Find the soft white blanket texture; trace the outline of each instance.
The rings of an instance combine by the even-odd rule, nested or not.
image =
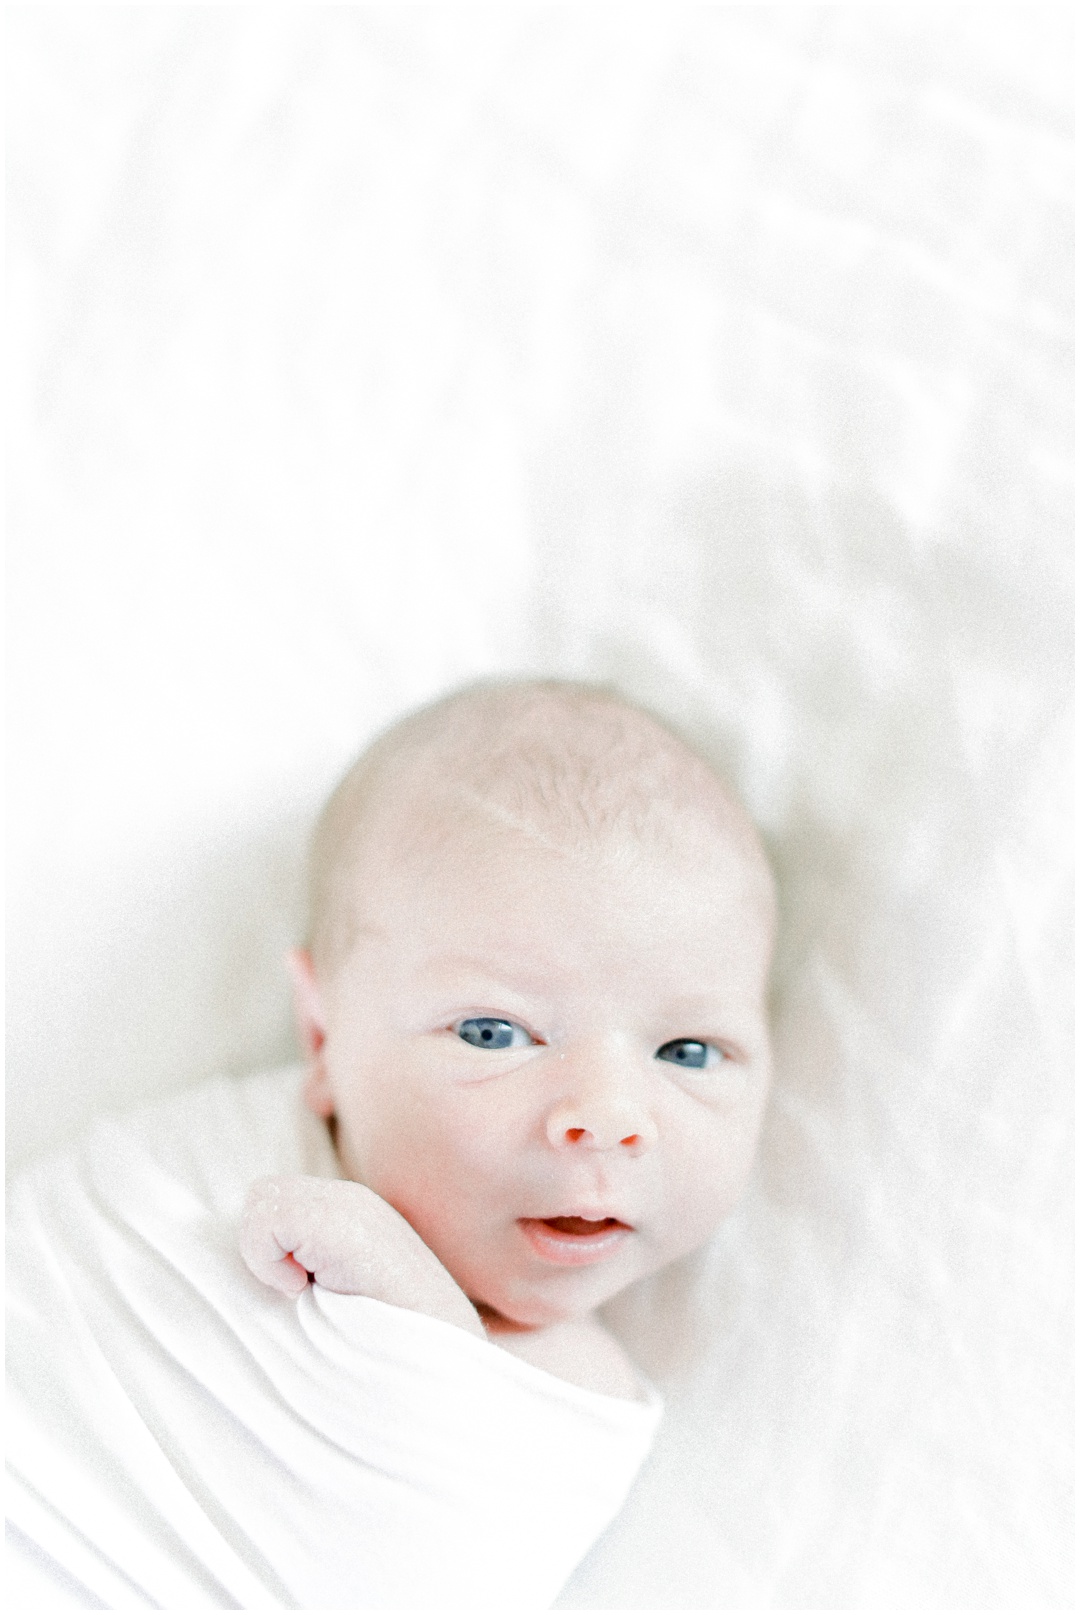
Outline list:
[[[784,927],[776,980],[777,1081],[754,1189],[708,1253],[614,1304],[611,1320],[664,1393],[668,1414],[628,1504],[559,1597],[569,1608],[1060,1608],[1070,1606],[1070,1027],[1071,9],[1052,5],[582,4],[25,7],[9,9],[13,370],[11,1146],[20,1157],[62,1141],[98,1112],[226,1070],[238,1076],[294,1058],[280,953],[303,933],[303,843],[321,800],[356,749],[407,707],[484,673],[539,672],[610,680],[687,726],[730,776],[765,830],[781,883]]]
[[[296,1069],[240,1081],[220,1080],[124,1119],[99,1121],[84,1145],[27,1173],[18,1184],[9,1221],[9,1517],[16,1532],[7,1593],[16,1608],[211,1609],[546,1609],[580,1559],[618,1510],[649,1448],[660,1413],[659,1399],[631,1402],[580,1390],[449,1324],[375,1301],[309,1286],[297,1301],[267,1289],[246,1270],[236,1246],[239,1218],[250,1181],[268,1171],[338,1176],[327,1134],[300,1105]]]

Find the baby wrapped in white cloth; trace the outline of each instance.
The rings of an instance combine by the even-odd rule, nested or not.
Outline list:
[[[310,947],[292,958],[307,1068],[206,1086],[94,1129],[81,1147],[39,1165],[16,1186],[11,1215],[10,1432],[12,1571],[20,1608],[545,1608],[626,1498],[659,1421],[659,1400],[594,1314],[604,1300],[704,1241],[740,1194],[751,1166],[770,1075],[765,993],[774,927],[771,877],[751,825],[704,762],[652,719],[603,692],[569,684],[524,684],[475,688],[404,721],[367,752],[335,793],[315,837]]]
[[[76,1607],[195,1608],[505,1607],[506,1602],[543,1608],[620,1505],[648,1447],[658,1411],[655,1405],[591,1393],[535,1368],[444,1321],[375,1300],[308,1286],[296,1302],[271,1292],[246,1271],[236,1252],[237,1225],[249,1183],[258,1171],[335,1175],[330,1141],[299,1102],[299,1074],[288,1071],[238,1082],[217,1081],[124,1120],[99,1122],[86,1145],[24,1178],[13,1206],[13,1305],[9,1447],[17,1477],[11,1489],[12,1524],[36,1548],[43,1574],[62,1568]]]

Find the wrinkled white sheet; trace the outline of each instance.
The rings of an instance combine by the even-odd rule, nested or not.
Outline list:
[[[132,1609],[543,1609],[619,1509],[653,1439],[661,1408],[656,1397],[638,1403],[583,1391],[437,1319],[312,1285],[295,1300],[270,1291],[248,1272],[237,1251],[238,1223],[249,1184],[264,1172],[339,1175],[327,1135],[299,1103],[300,1072],[288,1069],[239,1082],[219,1080],[127,1118],[98,1122],[86,1144],[42,1163],[19,1181],[9,1218],[7,1459],[9,1520],[15,1531],[6,1595],[19,1610],[56,1607]]]
[[[30,7],[11,11],[10,243],[19,431],[10,457],[15,491],[11,1145],[29,1153],[108,1104],[291,1057],[280,950],[299,933],[302,842],[322,794],[364,739],[411,704],[486,671],[542,671],[611,679],[686,724],[725,766],[766,830],[781,878],[785,921],[776,997],[778,1077],[757,1184],[706,1260],[658,1280],[613,1309],[626,1340],[664,1387],[669,1413],[628,1506],[561,1595],[566,1608],[1007,1608],[1069,1604],[1068,881],[1071,59],[1067,11],[1053,6]]]

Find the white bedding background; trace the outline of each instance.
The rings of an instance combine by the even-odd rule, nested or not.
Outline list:
[[[688,726],[728,770],[767,833],[781,880],[786,929],[777,979],[778,1080],[757,1183],[710,1253],[614,1304],[611,1314],[669,1399],[667,1424],[625,1512],[561,1595],[561,1608],[1059,1608],[1068,1606],[1068,872],[1070,45],[1064,6],[664,5],[31,6],[10,8],[14,445],[10,1151],[16,1160],[68,1136],[99,1109],[292,1055],[281,951],[302,927],[302,844],[322,796],[366,737],[410,706],[480,674],[533,671],[610,680]]]

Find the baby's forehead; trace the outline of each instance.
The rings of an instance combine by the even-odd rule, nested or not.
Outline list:
[[[772,878],[752,821],[704,758],[649,715],[612,699],[569,688],[528,687],[453,699],[405,720],[373,747],[342,784],[325,817],[313,881],[313,931],[319,931],[319,910],[354,895],[366,869],[474,849],[488,836],[496,840],[504,857],[527,859],[543,849],[629,871],[638,853],[712,861],[714,853],[745,873],[771,926]]]
[[[520,750],[506,747],[461,758],[434,751],[417,764],[381,781],[366,805],[365,822],[357,825],[358,841],[367,840],[379,855],[410,859],[423,852],[473,849],[487,842],[497,844],[504,860],[516,855],[524,862],[543,850],[614,867],[633,865],[637,857],[661,855],[680,862],[688,855],[707,856],[721,852],[730,859],[757,857],[757,835],[743,824],[715,777],[691,767],[677,775],[657,757],[642,758],[637,769],[624,768],[610,758],[601,763],[580,753],[540,754],[526,743]]]
[[[412,730],[403,725],[399,749],[389,751],[381,778],[382,789],[410,801],[451,796],[473,808],[538,827],[562,828],[567,834],[621,830],[644,835],[682,815],[707,824],[726,837],[750,823],[711,767],[684,742],[646,714],[614,701],[554,699],[521,704],[477,701],[450,708],[440,719]]]
[[[740,847],[707,826],[700,844],[686,847],[618,827],[570,840],[561,819],[495,815],[470,803],[462,812],[450,791],[433,799],[385,800],[386,815],[376,822],[352,874],[350,893],[353,920],[350,980],[392,983],[393,991],[516,1003],[557,1003],[570,1018],[604,1004],[647,1016],[662,1006],[674,1018],[716,1013],[758,1015],[767,985],[774,932],[770,894]]]

